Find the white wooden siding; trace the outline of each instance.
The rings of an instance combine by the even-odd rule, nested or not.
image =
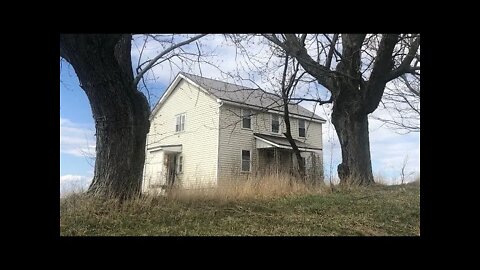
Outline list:
[[[215,100],[193,85],[182,80],[176,87],[151,121],[151,125],[149,133],[147,136],[147,149],[153,147],[163,145],[182,145],[183,167],[183,173],[177,175],[177,179],[183,188],[193,188],[203,186],[214,186],[217,184],[218,134],[218,121],[219,117],[218,112],[218,108],[219,104]],[[155,155],[151,153],[147,150],[144,180],[152,179],[156,179],[156,176],[151,174],[156,171],[150,167],[157,166],[155,162]],[[185,130],[181,132],[175,132],[176,115],[185,113]]]
[[[220,108],[220,119],[218,165],[218,180],[219,184],[227,183],[233,179],[244,179],[253,174],[258,170],[257,165],[258,154],[253,133],[262,133],[266,134],[279,135],[271,132],[271,118],[270,113],[261,113],[257,111],[253,111],[254,114],[251,119],[252,129],[250,130],[242,128],[241,115],[241,107],[224,104]],[[291,117],[290,120],[293,138],[307,143],[319,148],[323,148],[322,139],[322,124],[306,120],[306,137],[301,139],[298,135],[298,119]],[[243,149],[252,149],[252,173],[240,173],[241,162],[239,153]],[[285,124],[283,120],[283,115],[280,118],[280,133],[285,132]],[[322,160],[322,154],[318,157]]]

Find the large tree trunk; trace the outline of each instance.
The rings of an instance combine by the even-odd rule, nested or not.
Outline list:
[[[332,114],[332,122],[334,125],[341,145],[342,159],[342,163],[338,165],[338,175],[342,184],[368,185],[374,183],[372,171],[369,142],[368,119],[367,114],[351,108],[339,109],[339,106],[334,106]]]
[[[130,53],[131,47],[131,35],[107,35],[60,35],[60,53],[74,68],[83,89],[87,95],[91,106],[96,128],[96,157],[94,178],[89,188],[88,192],[92,194],[117,198],[123,200],[140,194],[145,154],[145,142],[149,127],[149,107],[145,96],[134,87]]]

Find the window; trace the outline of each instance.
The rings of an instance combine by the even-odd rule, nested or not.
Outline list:
[[[301,163],[302,163],[304,168],[306,168],[306,158],[305,157],[301,157]]]
[[[183,156],[179,155],[178,158],[178,163],[177,161],[178,166],[177,169],[177,173],[183,173]]]
[[[305,122],[306,121],[302,119],[298,119],[299,133],[299,137],[306,137]]]
[[[251,151],[249,150],[242,150],[241,153],[241,171],[244,172],[250,172],[251,170]]]
[[[280,132],[280,128],[279,128],[280,126],[279,115],[275,114],[270,115],[272,116],[272,133],[278,133]]]
[[[184,131],[185,125],[185,114],[181,114],[176,116],[176,125],[175,132],[180,132]]]
[[[242,109],[242,128],[251,129],[251,110],[246,109]]]

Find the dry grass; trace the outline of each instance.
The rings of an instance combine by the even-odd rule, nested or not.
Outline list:
[[[178,191],[166,196],[147,196],[121,203],[114,200],[104,200],[79,194],[74,194],[60,200],[60,234],[64,236],[107,235],[121,236],[128,235],[148,236],[163,235],[204,235],[208,236],[277,235],[419,235],[420,200],[419,185],[389,186],[376,185],[366,188],[336,188],[333,193],[326,186],[310,187],[296,183],[290,186],[288,179],[274,179],[267,177],[255,182],[251,180],[217,190]]]
[[[288,175],[284,175],[276,176],[272,174],[257,178],[248,178],[247,180],[231,181],[231,184],[218,187],[219,188],[196,189],[188,190],[184,189],[172,190],[168,195],[169,200],[180,200],[184,201],[199,200],[234,201],[241,200],[264,200],[282,196],[286,196],[304,194],[319,194],[327,192],[329,190],[323,183],[315,186],[305,184],[295,180],[295,179]]]

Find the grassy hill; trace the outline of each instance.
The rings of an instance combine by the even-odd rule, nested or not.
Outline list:
[[[183,236],[385,236],[391,235],[410,236],[420,236],[420,189],[417,183],[400,186],[377,186],[369,188],[359,188],[319,192],[307,194],[294,194],[264,198],[222,199],[209,198],[169,199],[163,197],[142,199],[120,205],[112,202],[102,202],[79,195],[73,195],[60,200],[60,235],[65,236]]]

